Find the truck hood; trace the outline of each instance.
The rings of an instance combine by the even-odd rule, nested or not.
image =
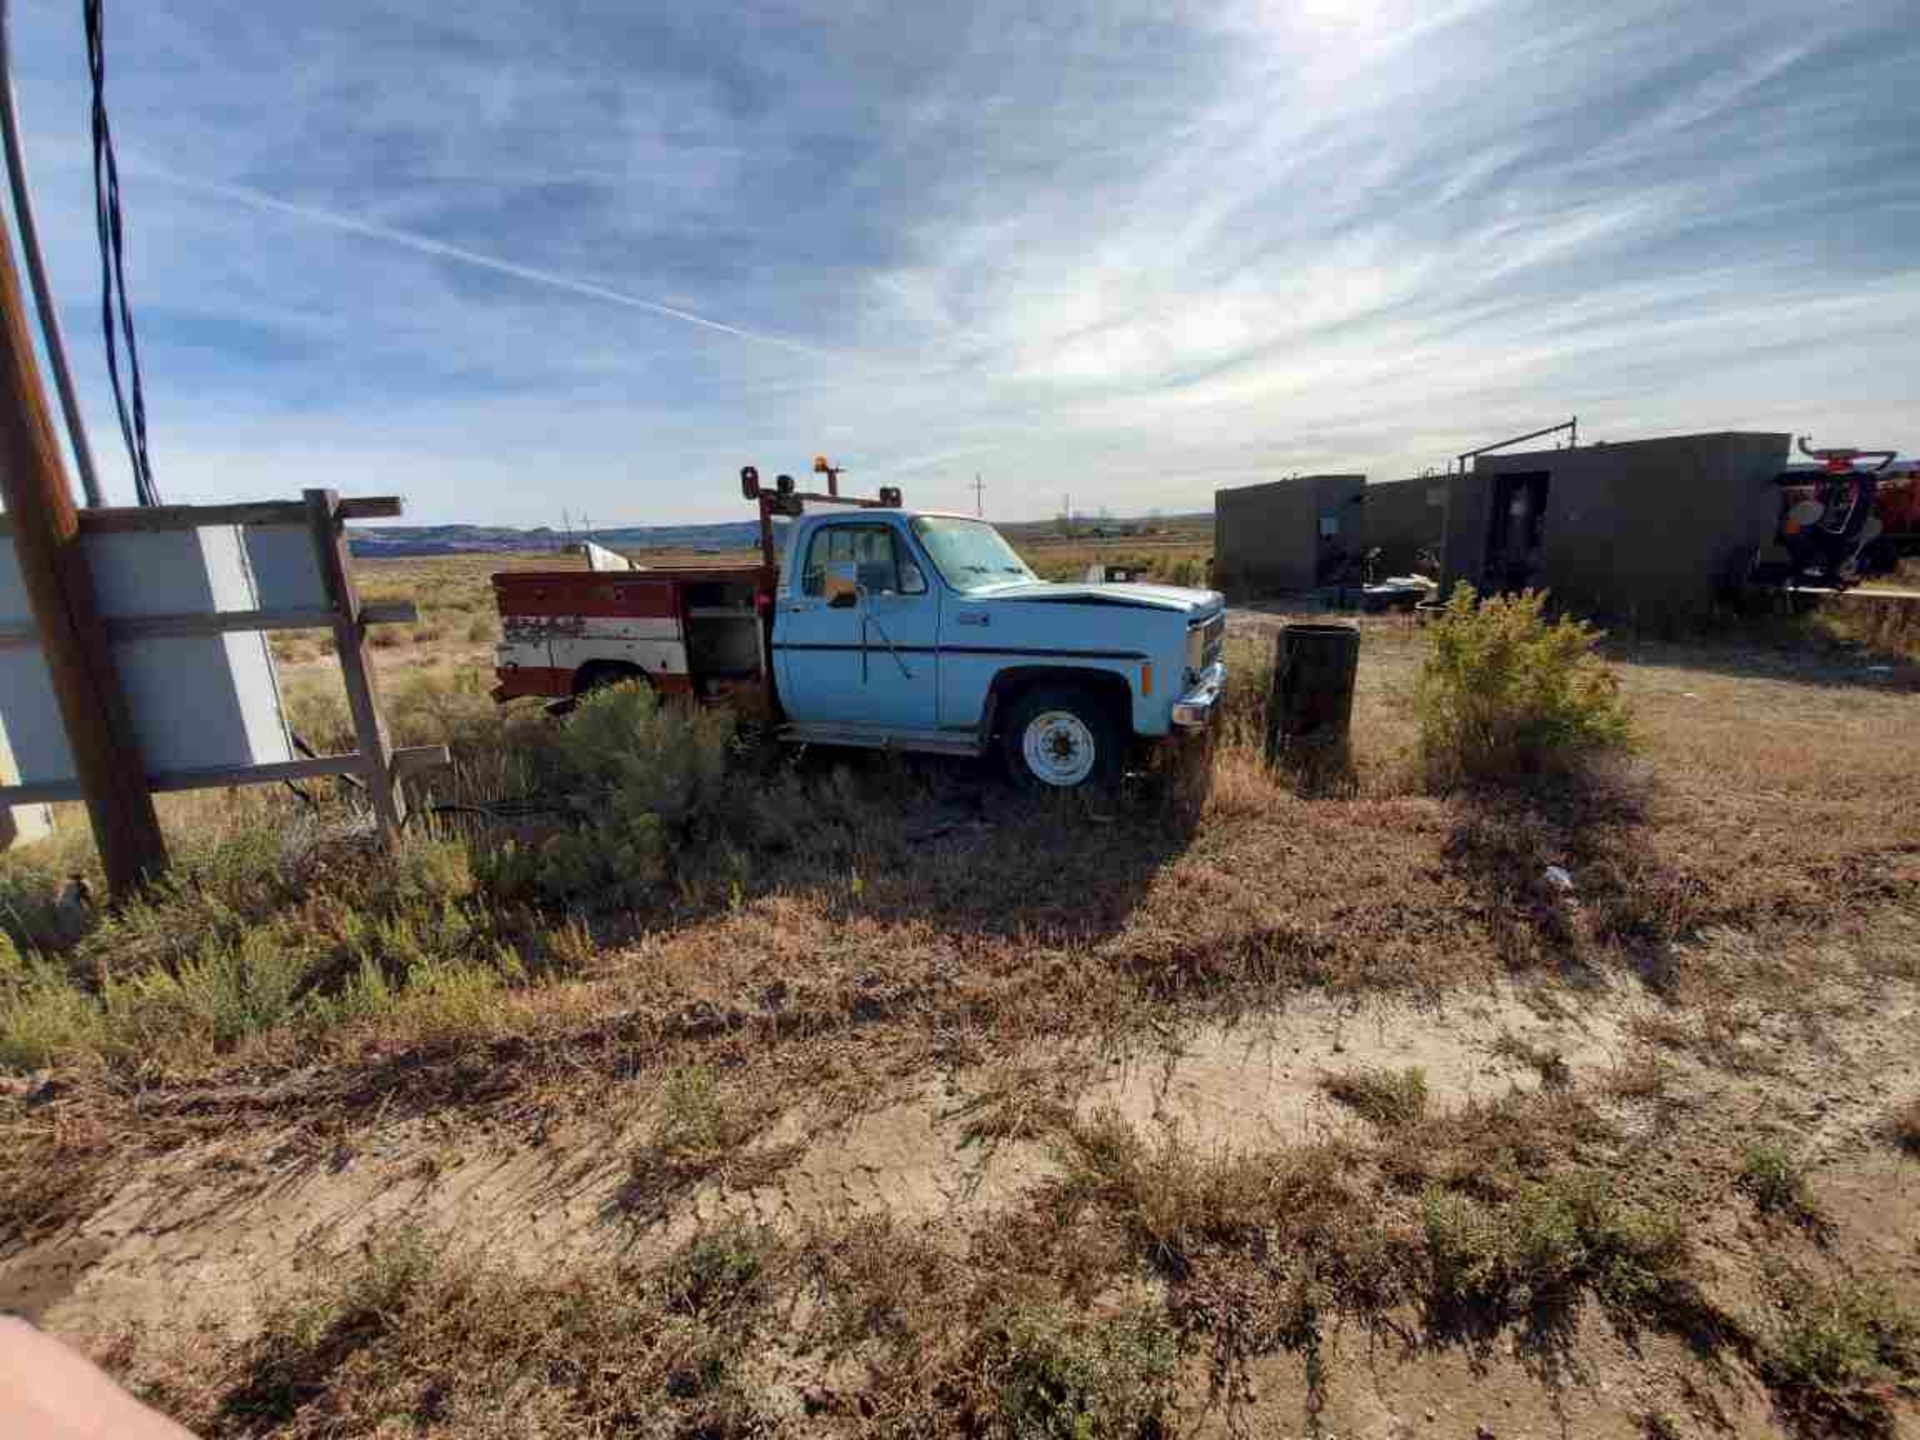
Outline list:
[[[971,603],[1009,600],[1077,605],[1123,606],[1185,612],[1198,615],[1209,615],[1223,608],[1223,598],[1218,592],[1167,585],[1140,583],[1112,583],[1100,584],[1021,581],[974,592],[964,598]]]

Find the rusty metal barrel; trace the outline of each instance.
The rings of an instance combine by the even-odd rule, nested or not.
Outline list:
[[[1346,622],[1290,622],[1283,626],[1276,640],[1272,685],[1267,708],[1266,751],[1268,763],[1304,773],[1308,778],[1324,782],[1349,771],[1351,720],[1361,636],[1359,626]]]

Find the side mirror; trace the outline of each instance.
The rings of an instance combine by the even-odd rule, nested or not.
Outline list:
[[[825,568],[824,579],[824,591],[829,608],[841,609],[855,607],[859,591],[857,566],[850,562],[829,563]]]

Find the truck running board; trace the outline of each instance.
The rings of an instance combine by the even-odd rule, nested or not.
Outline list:
[[[970,734],[934,732],[876,730],[860,727],[825,724],[789,724],[778,732],[780,739],[789,743],[830,745],[970,757],[977,757],[983,752],[977,737]]]

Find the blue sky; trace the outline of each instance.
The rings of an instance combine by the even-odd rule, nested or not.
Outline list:
[[[907,5],[848,0],[667,7],[612,0],[470,0],[462,5],[108,0],[109,102],[121,156],[156,477],[169,501],[278,495],[310,485],[405,495],[411,518],[536,524],[589,513],[597,525],[737,517],[736,467],[796,468],[824,449],[865,485],[900,483],[914,503],[970,508],[976,469],[995,517],[1107,505],[1117,512],[1205,508],[1215,487],[1326,467],[1397,478],[1478,443],[1578,414],[1593,439],[1736,427],[1813,433],[1819,442],[1920,448],[1920,32],[1911,3],[1596,4],[1588,0],[1227,0],[1217,4]],[[132,492],[103,378],[92,231],[84,49],[78,0],[16,0],[17,81],[43,229],[111,498]]]

